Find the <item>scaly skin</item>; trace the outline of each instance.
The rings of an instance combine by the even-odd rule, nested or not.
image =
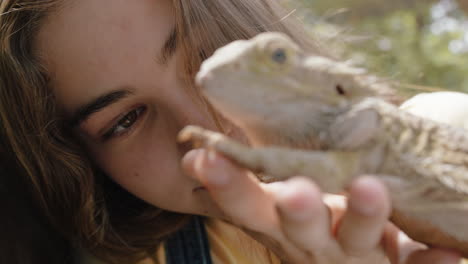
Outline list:
[[[196,79],[203,93],[219,112],[245,131],[253,147],[242,145],[220,134],[195,127],[189,127],[180,132],[180,141],[192,140],[220,152],[245,167],[257,172],[266,174],[269,180],[280,180],[297,175],[309,176],[326,192],[341,192],[353,178],[363,174],[372,174],[380,177],[390,191],[394,212],[391,220],[414,239],[428,244],[456,249],[468,257],[468,230],[465,226],[468,220],[468,137],[466,131],[413,116],[375,97],[375,91],[385,86],[360,69],[324,58],[305,54],[286,36],[276,33],[265,33],[247,41],[238,41],[221,48],[203,64]]]

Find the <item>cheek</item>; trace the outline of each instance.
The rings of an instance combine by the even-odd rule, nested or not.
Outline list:
[[[119,153],[119,155],[115,155],[113,159],[105,162],[108,171],[112,178],[130,188],[133,185],[140,187],[146,183],[154,183],[155,180],[160,184],[166,184],[166,178],[162,175],[174,174],[177,167],[176,162],[178,158],[174,150],[174,144],[168,140],[154,141],[149,139],[135,143],[123,153]]]
[[[183,155],[188,151],[188,147],[176,143],[177,133],[185,126],[190,124],[199,125],[215,131],[215,126],[209,117],[204,106],[196,101],[180,87],[168,84],[157,90],[157,101],[155,97],[155,90],[145,90],[145,97],[152,109],[158,109],[157,114],[144,121],[141,127],[136,128],[133,134],[129,134],[127,138],[102,145],[96,144],[88,146],[98,165],[116,182],[131,193],[153,205],[163,209],[185,213],[201,213],[207,201],[202,200],[192,191],[201,185],[184,173],[181,168],[180,161]],[[176,194],[178,199],[173,199]]]
[[[147,127],[127,144],[118,148],[109,149],[95,154],[98,162],[98,163],[107,174],[122,187],[141,199],[163,209],[176,210],[182,210],[186,200],[181,198],[180,203],[174,203],[172,194],[181,192],[188,193],[196,186],[195,182],[182,173],[180,166],[180,159],[184,153],[175,141],[175,135],[179,129],[175,122],[161,122],[164,123],[154,127]]]

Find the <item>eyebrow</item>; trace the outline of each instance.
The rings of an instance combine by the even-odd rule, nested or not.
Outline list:
[[[170,32],[167,38],[166,39],[157,59],[157,61],[161,64],[166,64],[168,60],[172,57],[177,49],[178,44],[177,41],[177,36],[178,36],[176,28],[174,27]]]
[[[69,120],[70,127],[75,127],[88,118],[94,113],[98,112],[104,108],[119,101],[120,100],[132,94],[131,90],[117,90],[101,96],[97,98],[91,102],[83,106],[78,108],[71,116],[72,116]],[[164,44],[157,58],[158,63],[165,65],[171,56],[172,57],[177,49],[177,31],[174,26],[170,32],[164,43]]]
[[[71,127],[75,127],[79,125],[91,115],[97,112],[108,106],[113,104],[127,97],[134,93],[130,90],[126,89],[121,90],[113,91],[104,95],[103,95],[80,107],[72,114],[70,120],[69,118],[69,123]]]

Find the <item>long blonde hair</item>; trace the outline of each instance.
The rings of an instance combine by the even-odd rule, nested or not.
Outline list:
[[[160,242],[186,222],[189,217],[161,210],[138,199],[115,184],[95,167],[62,119],[62,115],[48,86],[49,74],[35,54],[34,39],[43,19],[61,5],[64,0],[0,0],[0,143],[3,150],[0,158],[15,165],[15,174],[8,177],[24,177],[24,187],[31,195],[36,205],[53,227],[70,240],[112,263],[133,262],[151,254]],[[291,16],[272,0],[173,0],[176,23],[176,40],[183,55],[187,82],[191,81],[202,60],[213,53],[215,49],[236,39],[246,39],[265,31],[280,31],[288,34],[305,48],[319,53],[317,44],[307,37]]]

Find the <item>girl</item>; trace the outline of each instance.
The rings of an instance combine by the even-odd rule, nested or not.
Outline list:
[[[351,186],[348,210],[341,198],[329,196],[324,202],[318,188],[308,180],[297,178],[285,183],[261,184],[250,175],[219,156],[208,157],[203,150],[188,151],[188,147],[175,143],[176,133],[189,123],[223,131],[233,137],[244,140],[241,131],[212,111],[211,107],[201,98],[193,84],[193,76],[201,62],[217,48],[238,38],[249,38],[262,31],[281,31],[290,35],[305,48],[318,52],[316,45],[305,40],[299,26],[293,24],[273,2],[268,0],[98,0],[0,0],[0,110],[3,159],[14,165],[14,172],[7,177],[23,177],[24,186],[50,225],[71,242],[110,263],[134,263],[140,260],[176,263],[264,263],[356,263],[383,263],[387,257],[394,263],[450,263],[457,263],[457,254],[435,249],[420,250],[417,244],[398,240],[398,231],[386,222],[390,208],[385,189],[374,178],[364,177]],[[235,233],[250,246],[243,252],[238,241],[229,241],[230,233]],[[229,226],[213,219],[222,219],[246,231],[255,241]],[[204,227],[199,218],[190,215],[206,216],[205,224],[209,236],[207,242]],[[156,254],[156,249],[166,240],[165,253]],[[195,240],[183,240],[187,233]],[[184,225],[189,227],[171,236]]]

